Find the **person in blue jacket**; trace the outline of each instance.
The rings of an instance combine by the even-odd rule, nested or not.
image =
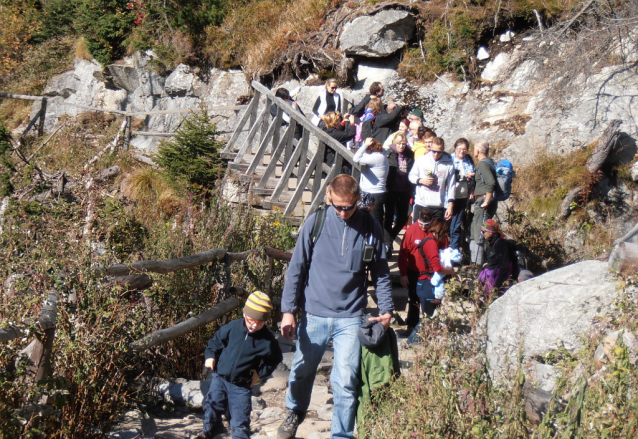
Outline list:
[[[288,340],[298,331],[297,347],[291,368],[286,404],[288,415],[278,429],[278,439],[294,439],[298,427],[306,415],[318,366],[329,342],[333,342],[334,362],[331,377],[334,399],[331,438],[353,438],[361,353],[358,335],[366,302],[368,272],[376,288],[380,316],[368,320],[380,321],[387,330],[391,320],[393,309],[389,271],[385,252],[382,227],[366,212],[358,208],[360,189],[356,179],[343,173],[329,183],[326,199],[328,207],[310,215],[302,228],[287,271],[281,304],[282,318],[281,333]],[[316,215],[325,215],[319,234],[313,233],[322,221],[315,222]],[[297,329],[294,312],[301,310],[301,318]]]
[[[248,297],[243,312],[243,318],[235,320],[221,327],[209,341],[205,353],[205,367],[213,371],[209,390],[203,402],[204,416],[204,430],[195,439],[209,439],[224,431],[221,415],[229,411],[232,439],[244,439],[250,437],[251,389],[259,380],[268,377],[283,360],[282,352],[274,335],[265,324],[273,310],[269,296],[259,291],[255,291]]]

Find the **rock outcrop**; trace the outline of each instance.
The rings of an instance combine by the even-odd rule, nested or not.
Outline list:
[[[614,301],[620,294],[606,262],[590,260],[564,267],[513,286],[507,293],[491,305],[485,317],[487,341],[486,352],[492,379],[498,382],[503,382],[515,376],[520,367],[527,379],[549,391],[554,390],[554,381],[557,375],[549,361],[543,361],[543,356],[563,349],[573,355],[582,345],[583,337],[589,334],[597,324],[596,318],[611,314]]]
[[[374,15],[358,17],[345,25],[340,37],[340,50],[348,56],[360,56],[377,58],[389,56],[404,48],[415,32],[416,18],[407,11],[395,10],[384,10]]]
[[[242,71],[226,71],[214,69],[204,72],[180,64],[167,76],[157,73],[152,66],[154,55],[150,53],[138,53],[133,56],[103,68],[97,62],[77,59],[73,70],[54,76],[47,85],[43,94],[49,97],[48,102],[45,130],[51,130],[63,114],[74,116],[84,112],[90,107],[129,112],[165,112],[160,114],[134,116],[148,132],[174,132],[188,112],[169,114],[173,110],[187,110],[198,111],[202,104],[210,108],[236,105],[239,98],[250,93],[250,88]],[[215,119],[219,132],[231,133],[238,122],[238,112],[233,110],[215,111]],[[134,136],[131,143],[139,149],[153,151],[157,144],[157,137]],[[36,104],[33,110],[33,116],[40,106]]]

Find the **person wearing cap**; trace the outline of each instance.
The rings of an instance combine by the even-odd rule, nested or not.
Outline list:
[[[407,117],[407,118],[410,122],[417,121],[422,123],[423,124],[425,122],[424,119],[423,111],[417,108],[413,108],[410,112]]]
[[[511,256],[510,246],[502,234],[498,222],[493,219],[488,219],[481,224],[481,232],[485,240],[485,257],[487,264],[478,277],[478,282],[483,288],[483,294],[486,299],[495,292],[500,296],[509,288],[516,278],[517,273],[514,273],[514,262]]]
[[[251,389],[259,380],[268,377],[283,360],[282,352],[274,335],[265,324],[272,312],[272,304],[269,296],[259,291],[255,291],[247,299],[242,318],[233,321],[219,328],[213,338],[209,340],[205,353],[205,367],[212,370],[210,388],[203,402],[204,416],[204,429],[195,439],[212,438],[216,435],[223,432],[222,415],[228,411],[230,415],[230,424],[233,439],[250,438]]]
[[[287,271],[281,302],[282,319],[280,332],[288,340],[297,333],[297,347],[291,367],[286,403],[288,414],[278,429],[278,439],[295,439],[298,426],[304,419],[309,406],[317,370],[328,344],[332,342],[334,350],[334,363],[331,373],[334,402],[331,438],[354,438],[354,433],[361,354],[358,332],[364,318],[363,314],[367,303],[367,278],[373,279],[379,307],[379,316],[368,318],[372,321],[379,321],[387,329],[393,314],[392,288],[384,245],[383,228],[370,215],[358,208],[361,187],[352,176],[342,174],[334,178],[327,187],[326,200],[329,207],[323,212],[325,216],[319,236],[313,233],[317,213],[310,214],[302,227]],[[295,315],[300,310],[300,319],[298,327]]]

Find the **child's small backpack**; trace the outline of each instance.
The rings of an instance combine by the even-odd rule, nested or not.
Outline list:
[[[503,159],[498,162],[495,169],[498,185],[500,190],[495,190],[494,199],[498,201],[505,201],[510,197],[511,193],[512,179],[516,177],[516,175],[512,164],[509,160]]]

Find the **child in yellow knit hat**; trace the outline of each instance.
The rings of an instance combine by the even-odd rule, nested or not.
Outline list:
[[[235,320],[221,327],[209,341],[205,353],[205,366],[213,371],[210,388],[203,402],[204,414],[204,431],[198,435],[197,439],[212,438],[223,431],[221,416],[228,410],[230,414],[230,425],[233,439],[250,438],[251,389],[258,380],[268,377],[283,360],[282,352],[274,335],[268,328],[266,323],[272,311],[272,304],[268,295],[256,290],[248,297],[243,312],[243,318]]]

